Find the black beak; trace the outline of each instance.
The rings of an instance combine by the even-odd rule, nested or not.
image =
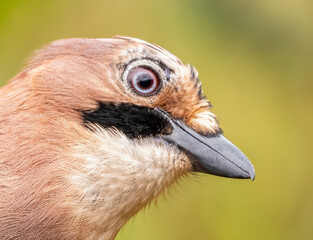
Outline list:
[[[170,117],[167,113],[160,109],[154,109],[165,117],[171,124],[173,128],[172,134],[165,135],[161,135],[162,138],[167,141],[175,144],[181,149],[186,151],[193,161],[194,171],[206,173],[225,177],[236,178],[250,178],[254,181],[255,175],[254,167],[246,156],[234,145],[223,136],[220,134],[208,137],[200,134],[190,128],[181,121],[176,120]]]

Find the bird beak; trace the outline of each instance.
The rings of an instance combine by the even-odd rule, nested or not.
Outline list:
[[[171,134],[165,135],[161,135],[162,138],[168,142],[176,144],[181,149],[187,152],[188,156],[190,156],[193,162],[194,171],[206,173],[225,177],[236,178],[250,178],[254,181],[255,175],[254,167],[246,156],[233,144],[220,134],[208,137],[200,134],[190,128],[181,121],[173,119],[168,113],[160,109],[154,109],[165,117],[171,124],[173,128]]]

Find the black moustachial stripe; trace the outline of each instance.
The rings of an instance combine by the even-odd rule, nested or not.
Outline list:
[[[128,104],[99,103],[99,107],[95,110],[88,112],[83,112],[83,117],[84,123],[88,128],[88,124],[97,124],[105,128],[109,128],[113,127],[124,133],[127,137],[132,138],[155,136],[161,134],[170,134],[172,130],[172,126],[168,120],[158,112],[151,108],[136,105]]]

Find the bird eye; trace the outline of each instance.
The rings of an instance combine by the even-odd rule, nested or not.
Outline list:
[[[147,68],[141,67],[137,67],[130,70],[130,71],[127,78],[128,82],[128,83],[135,92],[140,95],[146,96],[150,96],[155,94],[159,91],[160,83],[158,75],[153,71]]]

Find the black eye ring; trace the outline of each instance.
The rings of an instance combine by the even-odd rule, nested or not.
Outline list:
[[[151,96],[156,94],[159,92],[161,85],[161,80],[158,73],[150,68],[151,67],[142,66],[138,66],[133,68],[128,72],[127,79],[128,84],[133,91],[137,94],[143,96]]]

